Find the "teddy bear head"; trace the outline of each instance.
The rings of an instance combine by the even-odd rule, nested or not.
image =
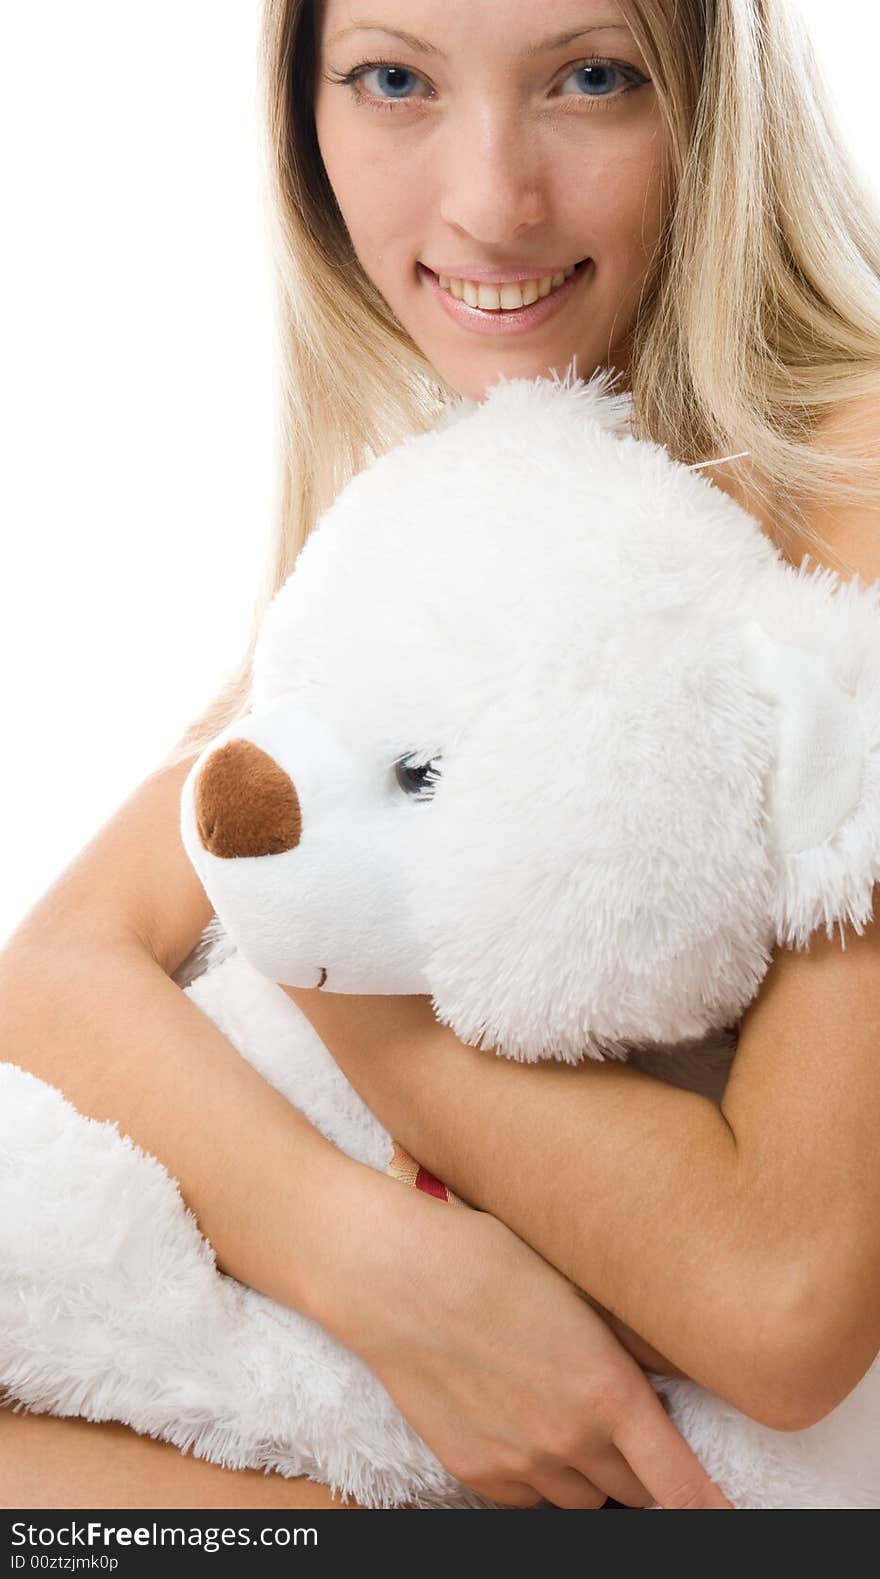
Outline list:
[[[866,921],[880,867],[880,628],[877,588],[785,562],[755,521],[704,475],[631,433],[628,402],[601,373],[589,381],[499,379],[480,402],[456,402],[431,431],[408,439],[357,474],[320,519],[262,620],[248,711],[203,749],[181,792],[181,838],[221,922],[246,959],[277,982],[341,993],[430,994],[435,1014],[464,1041],[522,1059],[599,1057],[698,1037],[735,1022],[755,994],[777,944],[804,946],[815,927]]]

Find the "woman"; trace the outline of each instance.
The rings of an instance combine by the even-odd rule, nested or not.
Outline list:
[[[853,1388],[880,1347],[880,1180],[872,1119],[879,1100],[880,932],[812,942],[808,954],[779,953],[744,1024],[722,1110],[627,1066],[516,1066],[463,1046],[432,1018],[428,999],[331,997],[289,989],[355,1085],[399,1141],[483,1212],[456,1211],[343,1158],[252,1071],[174,983],[211,914],[178,840],[178,792],[196,752],[246,705],[252,642],[237,678],[31,912],[0,956],[0,1052],[58,1086],[84,1113],[115,1120],[173,1172],[226,1272],[314,1316],[364,1358],[449,1469],[499,1503],[728,1507],[667,1419],[640,1366],[690,1375],[759,1420],[785,1430],[816,1421]],[[879,576],[876,390],[880,387],[880,233],[821,113],[811,61],[781,0],[560,0],[547,27],[523,1],[386,0],[369,28],[347,0],[267,0],[264,10],[266,94],[284,330],[286,444],[282,518],[266,597],[283,581],[318,514],[369,457],[429,423],[457,391],[477,398],[494,378],[615,365],[633,390],[637,428],[689,463],[749,452],[714,472],[796,564],[805,550],[867,580]],[[317,1486],[203,1465],[118,1427],[4,1413],[0,1417],[7,1506],[334,1506]],[[510,277],[543,281],[527,289],[520,319]],[[555,303],[556,275],[580,263]],[[506,297],[481,294],[499,275]]]

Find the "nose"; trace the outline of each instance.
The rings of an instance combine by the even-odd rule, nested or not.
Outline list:
[[[476,126],[471,120],[460,128],[461,136],[450,149],[448,184],[440,203],[440,211],[451,230],[464,232],[480,245],[508,245],[546,221],[547,203],[538,157],[523,133],[521,108],[513,104],[498,115],[480,110]]]
[[[209,755],[199,773],[194,790],[194,806],[197,834],[204,848],[214,855],[225,859],[276,854],[295,848],[300,841],[302,830],[301,810],[296,788],[288,775],[271,756],[247,740],[231,740]]]

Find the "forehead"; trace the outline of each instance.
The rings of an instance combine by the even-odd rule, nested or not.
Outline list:
[[[537,58],[569,44],[612,44],[630,36],[623,9],[617,0],[559,0],[537,9],[531,0],[491,0],[491,4],[475,4],[473,0],[408,0],[404,7],[399,0],[315,0],[316,23],[324,43],[365,42],[370,37],[396,38],[410,48],[438,58],[467,49],[491,49],[508,57]]]

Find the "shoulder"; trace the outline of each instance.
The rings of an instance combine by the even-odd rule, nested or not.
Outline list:
[[[863,440],[869,441],[880,433],[880,374],[877,375],[877,388],[863,395],[842,398],[831,406],[817,427],[817,432],[834,440],[852,440],[857,446]]]
[[[876,505],[868,501],[821,503],[812,507],[805,515],[805,530],[793,537],[785,555],[797,564],[807,552],[812,562],[836,570],[845,580],[856,574],[865,583],[880,579],[880,494]],[[865,395],[840,399],[817,424],[814,442],[836,453],[861,458],[874,454],[880,457],[880,380],[879,376],[877,390]]]

